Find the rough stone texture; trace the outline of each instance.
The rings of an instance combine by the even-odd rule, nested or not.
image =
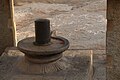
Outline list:
[[[17,50],[9,50],[6,55],[6,52],[0,59],[1,62],[0,67],[0,79],[3,80],[89,80],[92,75],[91,75],[92,73],[90,69],[90,64],[91,60],[90,55],[91,55],[89,49],[88,51],[82,50],[69,50],[65,52],[64,53],[64,59],[69,65],[69,67],[65,70],[60,71],[58,72],[50,73],[42,75],[43,74],[39,75],[32,75],[26,74],[19,72],[16,68],[16,66],[19,61],[20,57],[23,57],[23,54]]]
[[[106,9],[106,0],[90,0],[84,1],[82,0],[80,4],[79,2],[79,6],[77,6],[77,3],[73,5],[63,4],[52,4],[36,3],[28,4],[21,6],[16,6],[15,11],[15,15],[17,23],[18,41],[24,38],[34,36],[34,20],[37,18],[47,18],[51,20],[51,30],[54,30],[58,36],[62,36],[66,38],[70,41],[71,45],[70,44],[70,49],[105,49],[106,47]]]
[[[72,5],[74,5],[74,4],[78,6],[83,6],[89,3],[89,2],[98,1],[96,0],[14,0],[15,5],[19,5],[18,6],[30,3],[36,3],[40,2],[45,3],[53,3],[64,4],[68,4],[68,3]]]
[[[108,0],[108,7],[107,14],[108,24],[107,28],[108,26],[107,37],[107,56],[108,54],[107,60],[109,65],[107,67],[107,80],[120,80],[120,14],[119,16],[120,12],[120,0]]]
[[[10,0],[0,0],[0,56],[2,54],[5,48],[9,46],[13,46],[14,42],[13,41],[13,33],[12,32],[10,18],[11,20],[10,11],[10,3],[8,1]]]
[[[95,52],[94,56],[93,61],[94,70],[93,68],[93,72],[94,76],[93,74],[93,80],[106,80],[106,55],[96,54]],[[100,52],[99,50],[98,52]],[[97,52],[97,51],[96,50],[96,52]],[[101,52],[102,54],[102,51]]]

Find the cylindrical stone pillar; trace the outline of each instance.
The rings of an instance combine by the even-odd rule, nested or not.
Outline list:
[[[35,21],[35,45],[41,45],[48,44],[50,41],[50,21],[47,19],[39,19]]]

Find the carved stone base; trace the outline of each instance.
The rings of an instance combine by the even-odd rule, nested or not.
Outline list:
[[[24,55],[20,52],[17,50],[11,50],[13,51],[8,51],[8,55],[6,54],[3,55],[0,59],[1,62],[0,67],[0,79],[3,80],[88,80],[93,76],[92,73],[93,72],[91,68],[92,66],[90,64],[90,55],[89,51],[85,51],[77,50],[78,51],[71,50],[65,51],[62,61],[66,64],[67,64],[67,68],[63,70],[57,71],[59,72],[54,72],[43,74],[32,74],[32,75],[27,73],[23,73],[22,71],[17,68],[22,67],[24,67],[25,64],[24,63],[23,57]],[[35,67],[35,66],[31,64],[32,65],[28,65],[29,68],[34,68],[30,71],[36,71],[41,69]],[[27,68],[23,68],[27,71],[27,69],[30,70]],[[50,70],[49,69],[48,66],[46,69]],[[22,59],[23,61],[21,64]],[[52,68],[56,69],[53,67],[52,67]],[[19,63],[19,67],[18,65]],[[61,65],[63,65],[62,63]]]
[[[38,63],[32,63],[28,61],[23,57],[21,58],[20,58],[19,62],[17,64],[17,69],[21,72],[25,73],[26,74],[41,74],[52,73],[58,71],[67,69],[70,65],[71,64],[67,63],[67,61],[63,59],[58,60],[54,62],[43,64],[38,64],[40,63],[36,64]]]

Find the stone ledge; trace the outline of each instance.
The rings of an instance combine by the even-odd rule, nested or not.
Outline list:
[[[42,80],[88,80],[92,75],[91,76],[92,72],[90,69],[90,51],[80,50],[69,50],[65,52],[64,53],[64,60],[65,58],[70,65],[70,67],[68,69],[59,71],[60,72],[56,72],[42,75],[43,74],[39,75],[30,75],[24,74],[20,72],[15,68],[17,63],[19,62],[19,58],[24,56],[23,55],[23,54],[17,50],[9,50],[7,54],[5,53],[0,59],[1,63],[0,70],[3,70],[1,71],[0,71],[1,77],[0,75],[1,80],[39,80],[37,79]]]

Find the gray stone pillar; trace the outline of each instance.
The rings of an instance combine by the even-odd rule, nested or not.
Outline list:
[[[107,35],[107,64],[108,62],[107,69],[107,80],[120,80],[120,0],[108,0],[107,13],[108,24],[107,27],[108,28]]]
[[[10,3],[12,0],[11,1],[7,0],[0,0],[0,56],[2,54],[6,47],[9,47],[14,46],[14,38],[13,34],[14,36],[13,29],[13,20],[12,22],[13,18],[12,20],[13,17],[10,15],[12,15],[11,13],[11,9],[10,5],[11,7]]]

